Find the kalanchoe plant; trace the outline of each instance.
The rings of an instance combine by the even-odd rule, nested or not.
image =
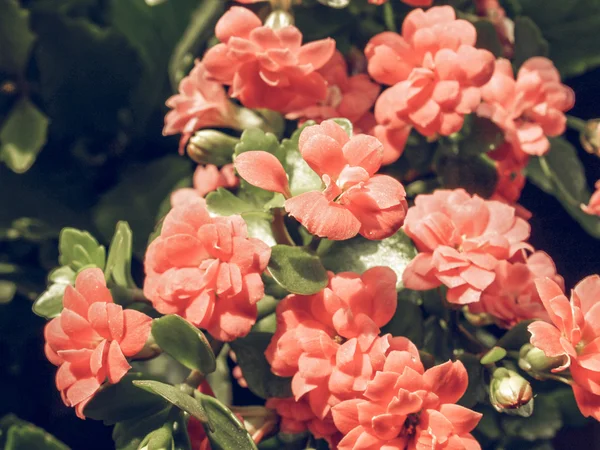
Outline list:
[[[50,320],[44,328],[45,354],[56,369],[56,386],[65,404],[78,415],[112,424],[116,449],[233,449],[432,450],[546,448],[564,421],[583,416],[600,420],[600,277],[592,274],[568,292],[551,256],[530,244],[532,213],[518,203],[526,178],[557,198],[593,237],[600,238],[600,190],[591,195],[574,148],[561,137],[569,126],[579,131],[586,151],[598,154],[599,123],[565,116],[575,102],[574,92],[561,81],[561,74],[575,74],[579,63],[564,53],[556,63],[547,58],[549,36],[528,17],[537,1],[327,0],[203,1],[173,54],[170,64],[177,91],[166,100],[163,136],[179,135],[180,161],[198,163],[192,176],[187,166],[167,172],[160,161],[142,176],[170,189],[168,197],[126,204],[124,191],[139,189],[136,177],[126,178],[109,194],[120,207],[111,216],[141,221],[148,209],[161,212],[134,230],[155,228],[150,237],[134,235],[126,222],[119,221],[107,252],[101,235],[64,227],[58,241],[60,267],[49,272],[47,288],[32,305],[35,313]],[[0,128],[0,159],[18,173],[29,168],[53,124],[33,103],[26,88]],[[23,82],[33,34],[21,35],[20,61],[0,60],[0,70]],[[28,14],[15,0],[0,0],[0,26],[6,11],[20,24]],[[232,396],[232,380],[253,394],[251,403]],[[18,132],[25,122],[35,129],[27,140]],[[95,215],[97,228],[104,234],[106,214]],[[597,55],[584,55],[582,64],[600,65]],[[0,92],[15,87],[0,81]],[[138,7],[161,8],[154,1]]]

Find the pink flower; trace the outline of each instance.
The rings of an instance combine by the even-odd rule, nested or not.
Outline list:
[[[239,99],[242,104],[249,108],[266,108],[285,113],[293,102],[295,108],[303,107],[325,100],[327,93],[327,82],[317,71],[327,63],[335,51],[335,41],[329,38],[302,45],[302,35],[296,27],[290,26],[275,30],[262,25],[260,19],[249,10],[241,7],[233,7],[223,15],[217,24],[215,32],[221,43],[208,50],[203,61],[211,78],[230,86],[230,96]]]
[[[329,286],[319,293],[311,296],[289,295],[277,306],[277,330],[264,354],[271,365],[272,372],[279,376],[292,377],[292,390],[297,401],[305,395],[313,412],[321,419],[326,417],[332,405],[341,399],[358,395],[375,370],[381,354],[394,344],[389,336],[379,338],[380,327],[392,319],[397,304],[395,272],[386,267],[376,267],[368,270],[361,276],[352,273],[330,274]]]
[[[479,88],[491,78],[494,66],[494,57],[489,51],[474,48],[477,37],[475,27],[465,20],[457,19],[453,8],[449,6],[432,7],[426,12],[421,9],[414,10],[407,15],[402,27],[402,36],[392,32],[380,33],[370,40],[365,50],[369,62],[368,69],[371,76],[378,82],[392,86],[383,92],[375,105],[375,115],[378,125],[375,129],[375,134],[385,145],[384,163],[388,164],[396,160],[402,154],[408,133],[413,125],[421,135],[430,137],[439,134],[446,136],[461,130],[465,115],[474,112],[481,100]]]
[[[149,245],[145,259],[146,280],[144,286],[144,293],[158,311],[164,314],[178,314],[198,327],[204,328],[217,339],[227,341],[246,335],[256,320],[256,304],[264,295],[264,286],[260,274],[266,269],[270,256],[270,247],[260,240],[248,237],[245,223],[241,216],[211,217],[201,200],[191,200],[185,204],[174,207],[164,219],[160,236]]]
[[[520,250],[532,248],[524,242],[530,235],[530,225],[524,220],[515,216],[515,209],[498,201],[487,201],[477,196],[471,196],[461,189],[451,190],[440,190],[428,195],[420,195],[416,197],[414,206],[409,209],[406,219],[404,230],[415,243],[420,253],[409,264],[403,274],[404,285],[410,289],[425,290],[435,288],[443,284],[448,287],[447,299],[450,303],[467,304],[479,301],[483,291],[492,284],[496,276],[495,271],[499,262],[510,258]]]
[[[171,206],[177,206],[182,205],[191,200],[203,200],[206,195],[220,187],[229,188],[237,187],[239,181],[235,174],[233,164],[228,164],[219,169],[216,165],[209,164],[205,166],[198,165],[193,176],[193,188],[182,188],[175,191],[171,194]]]
[[[337,50],[332,58],[318,71],[328,83],[328,93],[325,100],[313,105],[308,106],[302,109],[292,111],[286,115],[288,119],[314,120],[318,122],[332,118],[343,117],[356,124],[367,114],[373,105],[380,91],[379,85],[372,82],[367,74],[359,74],[352,76],[348,76],[348,67],[341,53]]]
[[[574,101],[574,93],[570,88],[560,83],[560,75],[550,60],[542,57],[535,57],[526,61],[521,67],[515,80],[510,62],[503,59],[498,60],[493,77],[481,90],[483,102],[476,111],[478,115],[489,118],[505,131],[507,140],[518,150],[529,155],[543,155],[549,150],[550,144],[546,136],[558,136],[565,132],[566,124],[565,112],[572,108]]]
[[[600,180],[597,180],[595,184],[596,191],[592,195],[588,204],[589,205],[582,205],[581,207],[584,212],[588,214],[593,215],[600,216]]]
[[[539,295],[550,317],[552,324],[539,321],[534,322],[527,327],[531,334],[531,344],[540,349],[549,357],[563,357],[565,363],[552,371],[559,372],[569,368],[573,379],[573,389],[578,406],[585,417],[593,416],[596,420],[600,420],[600,304],[600,276],[594,275],[585,278],[575,286],[571,294],[571,301],[565,296],[561,287],[549,278],[535,280]]]
[[[179,93],[172,96],[167,100],[166,105],[171,109],[165,117],[165,124],[162,135],[182,134],[178,151],[183,155],[185,145],[193,133],[201,128],[216,127],[226,127],[237,128],[238,124],[235,115],[234,105],[229,101],[222,84],[208,79],[206,69],[202,62],[197,60],[194,67],[188,75],[182,79],[179,85]]]
[[[510,144],[505,142],[501,147],[487,154],[496,162],[496,166],[498,177],[498,181],[492,199],[501,201],[510,205],[514,205],[519,200],[526,181],[524,170],[528,162],[528,158],[519,158]]]
[[[150,333],[151,318],[142,313],[132,310],[123,310],[122,306],[114,304],[111,294],[107,288],[102,270],[97,268],[89,268],[81,271],[76,278],[75,287],[67,286],[63,300],[63,309],[60,315],[49,322],[44,329],[46,355],[50,362],[59,367],[56,376],[56,384],[66,405],[75,407],[78,417],[84,418],[83,411],[85,407],[106,379],[113,384],[119,382],[131,367],[125,358],[133,356],[142,350]]]
[[[408,349],[388,353],[383,367],[367,384],[363,397],[341,402],[332,408],[334,423],[344,436],[338,446],[338,450],[377,449],[395,450],[416,449],[463,449],[472,450],[481,448],[470,433],[480,420],[482,415],[466,408],[455,404],[464,394],[468,385],[467,371],[461,362],[448,362],[425,371],[413,344]]]
[[[325,187],[324,191],[311,191],[286,199],[285,210],[303,224],[311,234],[334,240],[349,239],[359,233],[369,239],[383,239],[395,233],[403,223],[407,207],[404,188],[398,181],[389,176],[375,174],[381,165],[382,145],[375,137],[364,135],[355,135],[351,139],[335,121],[327,120],[321,124],[304,128],[299,139],[299,149],[305,161],[323,180]],[[275,157],[265,152],[256,151],[243,153],[237,157],[234,163],[241,177],[251,184],[270,191],[283,193],[286,197],[290,197],[288,184],[284,169]]]
[[[470,304],[469,308],[472,313],[486,313],[494,317],[498,326],[509,329],[521,321],[533,319],[541,319],[549,322],[549,317],[537,292],[534,281],[536,278],[549,277],[564,289],[564,282],[562,277],[556,273],[556,268],[552,260],[546,253],[539,251],[534,253],[527,258],[520,252],[510,261],[503,260],[498,262],[495,271],[495,278],[492,284],[483,291],[480,302]]]

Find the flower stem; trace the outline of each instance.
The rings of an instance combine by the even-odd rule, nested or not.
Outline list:
[[[575,117],[576,116],[567,115],[567,126],[581,133],[583,133],[585,130],[587,123],[585,120]]]
[[[391,2],[386,2],[383,6],[384,21],[386,26],[389,31],[395,32],[397,31],[395,21],[395,16],[393,8]]]
[[[272,224],[272,229],[275,240],[278,244],[280,244],[292,246],[296,246],[288,231],[284,220],[285,214],[282,208],[274,208],[274,218]]]

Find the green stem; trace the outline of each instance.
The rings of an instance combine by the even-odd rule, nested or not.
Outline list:
[[[201,372],[197,370],[192,370],[188,376],[180,386],[180,389],[184,392],[189,395],[193,395],[193,393],[204,380],[205,378]]]
[[[383,9],[384,21],[386,26],[388,30],[393,32],[397,32],[395,21],[395,16],[393,8],[391,2],[387,2],[383,5]]]
[[[585,132],[586,127],[588,122],[582,119],[581,119],[574,116],[567,115],[567,126],[581,133]]]
[[[296,246],[288,231],[284,220],[285,215],[282,208],[275,208],[274,211],[274,218],[272,224],[272,229],[275,240],[278,244],[288,245],[291,246]]]

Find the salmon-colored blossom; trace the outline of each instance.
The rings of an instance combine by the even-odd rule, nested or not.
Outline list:
[[[565,295],[561,287],[549,278],[537,279],[536,284],[539,295],[550,317],[551,323],[536,321],[529,325],[528,329],[531,334],[531,344],[540,349],[549,357],[564,357],[564,365],[551,370],[558,373],[569,368],[573,381],[572,386],[579,408],[584,416],[591,416],[600,421],[600,301],[600,276],[594,275],[587,277],[577,284],[571,294],[571,302]]]
[[[300,119],[301,121],[312,120],[319,122],[328,119],[339,117],[347,118],[356,126],[367,121],[366,116],[373,105],[380,91],[380,86],[372,82],[367,74],[348,75],[348,67],[341,53],[337,50],[331,60],[318,71],[326,79],[328,86],[328,93],[325,100],[301,109],[289,112],[286,117],[293,120]]]
[[[196,169],[193,176],[193,188],[181,188],[174,191],[171,195],[171,205],[176,206],[184,204],[191,200],[198,200],[202,201],[207,194],[221,187],[228,188],[234,188],[238,186],[239,181],[235,174],[233,164],[228,164],[219,169],[216,165],[209,164],[205,166],[199,165]]]
[[[376,174],[381,165],[382,145],[375,137],[360,134],[349,138],[344,129],[332,120],[326,120],[322,124],[306,127],[299,137],[299,149],[305,161],[321,178],[325,186],[324,191],[311,191],[286,199],[285,210],[303,224],[311,234],[334,240],[349,239],[359,233],[368,239],[383,239],[395,233],[403,223],[407,208],[406,193],[401,183],[390,176]],[[243,153],[237,157],[234,163],[241,177],[251,184],[270,191],[280,192],[289,197],[289,188],[284,168],[273,155],[259,151]]]
[[[78,416],[84,419],[83,410],[103,383],[107,380],[113,384],[119,382],[131,367],[128,363],[126,357],[134,356],[142,350],[150,333],[151,318],[140,312],[132,310],[123,310],[122,306],[115,304],[107,287],[102,270],[98,268],[89,268],[81,271],[76,278],[75,287],[67,286],[63,299],[63,309],[60,315],[49,322],[44,329],[46,355],[50,362],[59,367],[56,376],[56,384],[66,405],[74,407]]]
[[[402,153],[410,128],[415,127],[420,134],[430,137],[439,134],[446,136],[461,130],[465,115],[474,112],[481,100],[479,88],[489,81],[494,69],[494,56],[488,51],[474,48],[477,37],[476,28],[468,21],[456,18],[454,9],[449,6],[439,6],[427,10],[417,9],[407,14],[402,27],[402,35],[391,32],[383,32],[372,38],[367,45],[365,52],[369,61],[368,68],[370,75],[378,82],[392,86],[382,93],[375,106],[375,117],[378,124],[373,132],[385,145],[384,163],[388,164],[396,160]]]
[[[525,241],[530,235],[529,223],[515,215],[515,208],[497,201],[485,200],[476,195],[471,196],[462,189],[451,190],[438,190],[432,194],[416,196],[415,205],[409,209],[404,228],[405,232],[415,243],[420,253],[410,262],[403,274],[404,285],[410,289],[425,290],[435,288],[443,284],[448,287],[447,299],[450,303],[467,304],[479,301],[482,293],[486,289],[494,282],[499,261],[507,260],[516,254],[519,250],[532,248]]]
[[[588,214],[593,215],[600,216],[600,180],[597,180],[595,184],[595,191],[592,195],[588,204],[589,205],[582,205],[581,207],[584,212]]]
[[[366,271],[362,276],[352,273],[330,274],[329,285],[321,292],[312,296],[292,295],[285,298],[277,307],[277,330],[264,354],[271,365],[272,372],[279,376],[292,377],[292,390],[297,400],[306,396],[314,413],[321,419],[327,416],[331,406],[341,399],[351,397],[360,392],[375,370],[372,360],[380,360],[376,355],[383,353],[392,345],[387,337],[383,338],[378,337],[381,327],[391,320],[397,305],[395,272],[386,267],[376,267]]]
[[[175,206],[165,217],[160,235],[149,245],[145,259],[146,280],[144,286],[144,293],[158,311],[164,314],[178,314],[196,326],[205,329],[218,340],[227,341],[246,335],[256,320],[256,304],[264,295],[264,286],[260,274],[266,269],[270,256],[270,247],[260,240],[248,237],[246,225],[241,216],[211,217],[202,201],[191,200],[183,205]]]
[[[333,407],[332,412],[334,423],[344,436],[338,445],[338,450],[377,449],[395,450],[416,449],[422,450],[447,449],[481,449],[471,433],[481,418],[481,414],[455,404],[464,394],[468,385],[467,371],[461,362],[448,362],[431,368],[425,371],[416,348],[412,343],[407,348],[390,352],[385,359],[384,367],[367,384],[362,397],[341,402]]]
[[[218,20],[215,32],[221,43],[208,50],[203,60],[210,78],[230,86],[230,96],[239,99],[242,104],[249,108],[266,108],[281,112],[287,112],[292,104],[297,109],[325,100],[327,93],[327,82],[318,71],[330,60],[335,50],[335,41],[329,38],[302,45],[302,34],[295,26],[287,26],[276,30],[263,26],[259,18],[250,10],[240,7],[233,7]]]
[[[525,258],[524,253],[520,252],[509,261],[503,260],[498,263],[495,270],[495,278],[492,284],[484,290],[480,302],[469,304],[469,309],[473,314],[486,313],[492,316],[498,326],[509,329],[521,321],[533,319],[541,319],[549,322],[549,317],[537,292],[534,281],[538,278],[547,277],[555,281],[564,290],[564,279],[556,273],[556,268],[550,256],[543,252],[539,251]]]
[[[490,119],[505,131],[507,141],[524,154],[541,156],[551,148],[547,136],[559,136],[566,130],[566,117],[564,113],[573,107],[574,101],[574,93],[570,88],[560,82],[560,74],[549,59],[541,57],[534,57],[523,63],[515,79],[510,61],[503,59],[497,60],[493,77],[481,90],[483,102],[477,109],[477,114]]]
[[[524,171],[528,161],[528,157],[522,158],[517,155],[511,144],[505,142],[498,148],[493,151],[488,153],[488,156],[496,162],[496,167],[498,179],[494,193],[490,199],[502,201],[511,205],[515,205],[518,200],[525,185],[526,179]]]
[[[171,109],[165,117],[165,124],[162,135],[182,134],[178,150],[183,154],[185,145],[194,132],[202,128],[215,127],[226,127],[235,128],[239,126],[236,117],[234,105],[229,100],[221,83],[209,79],[204,64],[197,59],[194,67],[188,75],[181,80],[178,88],[179,92],[168,99],[165,104]]]

